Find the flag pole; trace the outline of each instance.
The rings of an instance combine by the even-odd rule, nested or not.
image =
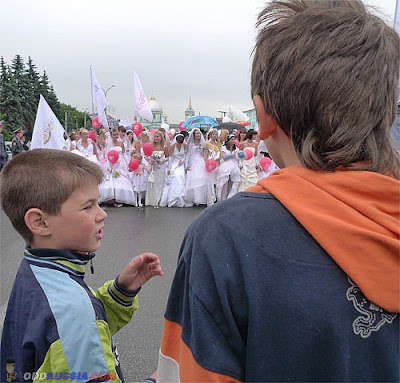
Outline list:
[[[92,68],[90,64],[90,73],[91,87],[91,91],[92,107],[92,114],[94,114],[94,109],[93,94],[93,90],[92,75]]]
[[[135,112],[136,100],[137,102],[135,95],[135,76],[136,70],[135,72],[135,67],[133,67],[133,73],[134,77],[133,86],[134,90],[133,88],[133,96],[134,100],[133,104],[134,106],[133,110],[134,108],[133,115],[133,121],[136,122],[137,120]]]

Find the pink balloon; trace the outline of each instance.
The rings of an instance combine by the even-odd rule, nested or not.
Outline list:
[[[136,158],[132,158],[130,161],[128,166],[129,170],[133,171],[137,170],[140,164],[140,161]]]
[[[250,160],[253,156],[253,152],[252,151],[248,149],[244,149],[243,151],[246,155],[246,160]]]
[[[119,157],[119,153],[115,150],[110,150],[107,155],[108,159],[111,164],[115,164],[118,161]]]
[[[237,147],[239,150],[240,142],[237,140],[235,140],[236,149]]]
[[[271,163],[271,159],[267,157],[263,157],[262,159],[261,157],[260,164],[261,168],[266,171],[270,168]]]
[[[208,159],[206,162],[206,168],[207,172],[212,172],[216,169],[217,165],[217,161],[213,159]]]
[[[154,148],[153,150],[153,146],[152,143],[148,142],[143,144],[143,151],[145,155],[150,156],[152,155]]]
[[[99,121],[98,117],[95,117],[92,121],[92,126],[95,130],[96,129],[102,126],[102,125]]]
[[[96,135],[95,131],[92,130],[88,132],[88,137],[92,140],[94,141],[96,139]]]
[[[143,131],[143,127],[141,123],[140,122],[136,122],[132,124],[132,129],[134,133],[136,136],[140,136],[140,135]]]
[[[178,126],[180,127],[178,128],[182,128],[182,126],[184,123],[184,121],[181,121]]]

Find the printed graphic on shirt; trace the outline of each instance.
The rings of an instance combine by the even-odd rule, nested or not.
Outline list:
[[[353,303],[355,309],[362,314],[355,319],[353,323],[353,330],[356,335],[359,335],[363,338],[367,338],[375,331],[377,331],[386,323],[392,324],[398,313],[391,313],[384,310],[367,299],[357,285],[355,285],[348,277],[348,280],[351,285],[346,294],[347,299]]]

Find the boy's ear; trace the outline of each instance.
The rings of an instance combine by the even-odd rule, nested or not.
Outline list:
[[[47,236],[51,234],[50,228],[46,218],[48,215],[41,210],[37,208],[31,208],[26,212],[24,217],[25,223],[28,228],[32,233],[33,235],[42,236]]]
[[[259,95],[253,96],[253,101],[255,106],[260,134],[259,135],[260,139],[263,140],[267,139],[276,129],[278,125],[275,119],[266,112],[265,109],[264,103],[262,99]]]

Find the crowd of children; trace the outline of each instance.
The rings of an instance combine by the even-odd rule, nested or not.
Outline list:
[[[145,129],[137,136],[131,131],[122,126],[110,131],[103,129],[97,132],[84,129],[71,133],[66,148],[100,165],[104,173],[104,179],[100,186],[100,203],[112,203],[118,208],[125,204],[140,207],[144,206],[163,207],[190,207],[194,205],[210,205],[228,198],[240,191],[255,185],[259,179],[266,177],[278,168],[271,159],[263,142],[259,140],[256,130],[243,128],[231,135],[228,130],[212,128],[206,133],[197,128],[175,134],[166,133],[163,129],[153,132]]]

